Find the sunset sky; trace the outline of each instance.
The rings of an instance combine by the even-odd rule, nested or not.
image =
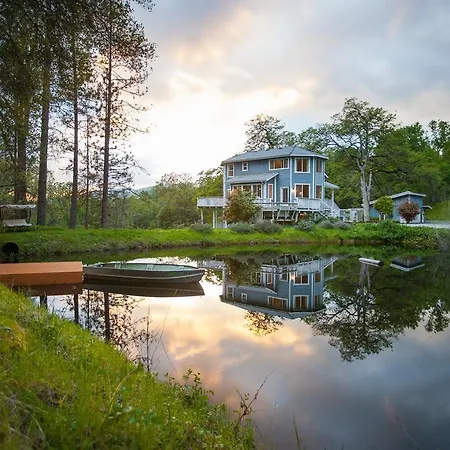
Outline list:
[[[397,113],[398,122],[406,124],[418,121],[425,124],[434,118],[450,121],[450,57],[450,3],[445,0],[338,0],[159,0],[151,13],[136,10],[137,19],[144,23],[148,38],[157,44],[157,58],[152,64],[153,72],[147,83],[149,91],[142,101],[152,108],[141,117],[141,123],[150,127],[150,134],[134,136],[131,149],[150,175],[138,174],[135,179],[137,187],[154,184],[163,174],[171,172],[197,174],[201,171],[218,166],[221,161],[243,150],[245,139],[245,122],[258,113],[266,113],[280,118],[291,131],[299,132],[309,126],[326,121],[342,108],[345,98],[354,96]]]

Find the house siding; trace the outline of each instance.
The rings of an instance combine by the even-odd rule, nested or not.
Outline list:
[[[262,182],[262,194],[263,198],[268,198],[267,187],[268,184],[273,184],[274,202],[281,202],[281,188],[286,186],[289,190],[289,196],[288,201],[293,203],[296,199],[295,194],[295,186],[298,184],[306,184],[310,186],[309,198],[315,198],[316,186],[321,186],[322,190],[321,200],[324,198],[325,190],[325,179],[324,175],[325,167],[325,162],[322,158],[322,172],[316,173],[316,162],[318,158],[310,157],[296,157],[276,158],[268,158],[264,160],[248,161],[248,171],[242,171],[242,162],[226,163],[224,166],[224,194],[226,197],[233,184],[257,184],[257,182],[248,183],[238,181],[237,177],[244,176],[256,175],[260,174],[262,178],[276,175],[272,179]],[[285,169],[270,169],[270,159],[287,159],[289,166]],[[309,172],[296,172],[296,159],[307,159],[309,162]],[[234,177],[228,177],[228,165],[234,164]]]

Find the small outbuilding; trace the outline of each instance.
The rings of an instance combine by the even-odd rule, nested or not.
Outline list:
[[[420,211],[418,215],[410,223],[421,223],[425,222],[424,209],[431,207],[424,205],[425,194],[410,192],[412,191],[406,191],[400,193],[389,196],[393,201],[392,219],[400,222],[405,223],[404,219],[399,215],[398,207],[402,204],[406,202],[416,203],[418,206]],[[377,200],[370,201],[370,217],[373,219],[381,219],[381,214],[376,210],[374,205]]]

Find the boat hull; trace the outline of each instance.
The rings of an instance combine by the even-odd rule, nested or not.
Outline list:
[[[186,269],[186,266],[181,266],[184,270],[171,269],[173,270],[143,270],[109,267],[103,265],[83,266],[84,282],[99,281],[103,281],[116,284],[123,283],[135,283],[140,285],[144,284],[175,283],[191,283],[200,281],[204,274],[203,269],[199,269],[194,267]]]

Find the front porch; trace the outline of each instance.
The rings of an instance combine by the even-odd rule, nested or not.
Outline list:
[[[261,206],[262,219],[283,223],[296,223],[301,215],[306,213],[313,214],[319,214],[325,217],[339,217],[340,211],[339,207],[334,203],[333,199],[321,199],[299,198],[292,202],[275,202],[270,198],[256,198],[255,202]],[[213,227],[217,228],[217,217],[218,211],[224,207],[226,201],[221,197],[201,197],[197,199],[197,206],[201,212],[201,220],[203,224],[203,210],[212,210],[213,214]]]

